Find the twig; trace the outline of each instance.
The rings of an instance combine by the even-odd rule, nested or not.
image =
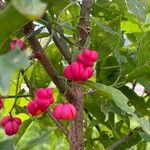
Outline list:
[[[33,50],[33,52],[35,56],[39,61],[42,65],[48,74],[51,78],[55,85],[57,86],[61,93],[64,93],[67,99],[67,100],[71,101],[72,99],[77,100],[76,94],[74,92],[62,77],[60,76],[55,68],[52,63],[51,60],[49,60],[41,46],[37,38],[33,35],[34,36],[29,37],[28,40]],[[28,34],[28,33],[33,31],[32,26],[33,26],[32,23],[27,24],[24,28],[24,33],[27,34]]]
[[[55,118],[50,110],[49,109],[47,113],[50,117],[55,123],[59,129],[61,129],[68,139],[69,131],[65,126],[64,128],[64,126],[60,121]]]
[[[135,88],[137,84],[137,82],[135,81],[133,81],[132,86],[132,88],[133,92]]]
[[[16,105],[17,101],[17,97],[19,86],[20,72],[21,71],[19,71],[17,79],[16,89],[15,94],[15,100],[13,105],[9,113],[11,115],[13,114],[11,114],[13,109]]]
[[[60,38],[56,32],[55,32],[53,36],[53,40],[55,44],[58,48],[61,53],[68,62],[70,64],[72,61],[72,55],[67,44],[65,43],[67,42],[65,42]],[[50,24],[47,14],[45,13],[43,17],[43,19],[47,22],[49,23],[47,24],[46,23],[46,27],[49,33],[51,34],[51,30],[50,25],[47,25],[49,24]]]
[[[80,37],[79,44],[81,47],[85,47],[84,46],[87,40],[90,30],[89,26],[90,24],[89,20],[90,14],[90,9],[92,5],[92,0],[82,0],[82,2],[80,14],[79,30]]]
[[[33,95],[26,94],[28,95],[13,95],[5,96],[1,96],[2,99],[6,99],[18,97],[17,98],[27,97],[31,97]]]
[[[4,8],[4,2],[1,0],[0,1],[0,10]]]
[[[22,75],[25,83],[29,89],[32,95],[33,95],[33,93],[35,90],[35,88],[32,84],[28,79],[26,75],[24,70],[22,68],[21,73]]]
[[[115,143],[111,146],[106,149],[107,150],[114,150],[119,146],[125,143],[126,142],[132,137],[133,133],[133,132],[130,131],[128,134],[129,135],[127,135]]]

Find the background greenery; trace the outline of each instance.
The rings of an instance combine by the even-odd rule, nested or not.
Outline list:
[[[133,135],[129,141],[119,146],[118,150],[134,149],[137,150],[150,150],[150,125],[149,121],[150,111],[150,32],[150,4],[148,0],[95,0],[92,5],[90,19],[90,35],[85,46],[98,51],[100,57],[98,61],[95,65],[95,74],[90,80],[94,82],[86,82],[84,87],[85,99],[84,98],[85,108],[85,134],[84,138],[85,144],[85,149],[90,150],[101,150],[105,149],[132,131]],[[78,26],[80,14],[80,8],[79,1],[73,0],[12,0],[6,0],[6,7],[0,11],[0,91],[2,95],[16,95],[16,85],[19,81],[19,92],[23,95],[29,94],[26,84],[24,80],[24,75],[28,78],[33,87],[40,87],[53,86],[55,89],[55,103],[63,101],[62,95],[58,91],[45,71],[37,60],[31,61],[27,59],[31,53],[31,49],[29,46],[26,52],[21,52],[17,50],[13,52],[9,52],[9,42],[16,36],[24,39],[28,45],[28,43],[25,36],[20,31],[23,26],[30,21],[34,21],[37,30],[28,36],[36,35],[39,39],[48,56],[52,61],[54,65],[62,77],[63,68],[67,63],[61,55],[53,41],[54,34],[58,33],[62,40],[66,42],[73,54],[78,53],[77,48],[77,42],[79,34],[77,26]],[[2,128],[0,128],[0,150],[36,150],[40,149],[47,150],[58,150],[56,149],[66,150],[70,148],[65,138],[47,114],[37,118],[30,118],[25,109],[27,102],[33,98],[25,96],[17,99],[17,107],[13,110],[13,114],[19,116],[24,121],[18,134],[12,137],[7,137],[4,133]],[[14,98],[4,98],[4,109],[0,111],[0,118],[9,113],[14,102]],[[139,96],[134,89],[137,83],[142,85],[147,92]],[[40,18],[46,9],[49,17],[47,22]],[[25,74],[20,76],[18,80],[18,73],[20,68],[24,68]],[[49,33],[46,27],[51,27],[51,33]],[[69,123],[64,122],[67,127]],[[130,88],[127,86],[130,82]],[[51,109],[55,106],[50,106]]]

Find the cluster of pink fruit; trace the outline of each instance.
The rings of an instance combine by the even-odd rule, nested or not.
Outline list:
[[[38,88],[35,94],[35,99],[29,102],[27,106],[27,109],[29,113],[33,116],[37,116],[40,115],[48,110],[49,106],[54,102],[53,91],[51,88]],[[58,120],[71,120],[75,119],[76,115],[76,109],[73,104],[67,103],[59,103],[61,104],[56,105],[53,110],[53,116]],[[5,131],[5,134],[10,136],[16,134],[19,130],[19,128],[22,123],[21,119],[17,117],[14,117],[14,119],[11,115],[7,115],[2,119],[1,124]],[[1,98],[0,100],[0,108],[4,107],[3,106],[3,103]]]
[[[76,82],[81,81],[85,81],[89,79],[93,74],[93,68],[92,68],[94,64],[94,63],[98,58],[98,53],[96,51],[87,49],[88,48],[84,48],[82,53],[80,53],[77,57],[76,61],[69,65],[65,67],[64,72],[65,77],[69,79],[69,80],[78,81]]]
[[[37,89],[37,90],[35,94],[35,98],[34,100],[29,102],[27,106],[27,109],[29,113],[33,116],[36,116],[47,111],[47,110],[51,103],[52,105],[53,101],[54,103],[53,92],[51,88],[41,88]]]
[[[13,50],[17,48],[18,46],[21,50],[25,50],[27,47],[25,43],[25,42],[18,38],[16,38],[10,42],[9,47],[12,51]]]
[[[20,118],[16,117],[13,118],[11,115],[6,115],[8,116],[4,116],[1,122],[2,127],[4,128],[6,136],[7,135],[13,135],[17,133],[22,122]],[[0,110],[3,106],[3,102],[1,98],[0,99]]]
[[[36,91],[35,95],[35,99],[34,100],[29,102],[27,106],[27,109],[29,113],[33,116],[37,116],[47,111],[49,107],[54,101],[53,94],[53,90],[50,88],[40,88]],[[56,119],[63,120],[71,120],[75,118],[76,116],[76,110],[74,106],[72,104],[68,103],[62,103],[57,105],[56,105],[53,111],[53,114]]]
[[[21,119],[17,117],[14,117],[14,118],[9,115],[7,116],[6,116],[2,119],[1,124],[5,131],[5,134],[8,135],[13,135],[17,133],[19,129],[19,128],[22,123]]]
[[[80,81],[85,81],[89,79],[93,74],[93,67],[94,63],[98,58],[98,54],[96,51],[85,48],[82,53],[78,55],[76,61],[66,67],[65,66],[64,73],[65,77],[71,80],[79,82]],[[35,98],[27,104],[27,111],[33,116],[37,116],[42,114],[48,111],[49,106],[53,103],[54,103],[53,90],[50,88],[39,88],[35,93]],[[71,120],[75,119],[77,114],[76,109],[73,104],[67,103],[60,103],[55,106],[53,110],[53,115],[56,119],[61,120]],[[3,118],[1,122],[2,127],[4,127],[6,135],[13,135],[17,133],[22,122],[20,118],[16,117],[13,118],[11,115],[8,115]],[[26,45],[21,39],[17,38],[15,40],[11,41],[10,45],[10,49],[12,50],[16,48],[18,46],[22,50],[26,49]],[[1,98],[0,101],[0,110],[3,106],[3,103]]]

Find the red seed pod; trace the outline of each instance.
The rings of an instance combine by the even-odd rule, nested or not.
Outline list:
[[[12,135],[16,134],[18,132],[19,128],[19,126],[20,126],[22,122],[20,118],[16,117],[13,118],[9,115],[6,116],[2,119],[1,124],[3,127],[5,131],[5,134],[9,136]]]
[[[58,104],[58,106],[57,104],[53,110],[53,114],[56,119],[62,119],[62,114],[63,108],[63,104]]]
[[[41,114],[42,112],[38,105],[37,105],[36,101],[30,101],[27,106],[27,109],[29,113],[33,116],[36,116]]]
[[[18,47],[22,50],[26,49],[27,46],[26,45],[24,42],[25,41],[20,40],[22,39],[17,38],[16,39],[11,41],[9,46],[11,50],[16,49],[16,47]]]
[[[22,124],[22,120],[19,118],[18,117],[14,117],[13,120],[20,126]]]
[[[11,116],[9,115],[8,115],[4,117],[3,118],[1,122],[1,125],[4,127],[8,122],[12,120]]]
[[[53,110],[53,114],[56,119],[61,120],[71,120],[75,119],[76,115],[76,109],[72,104],[68,103],[64,103],[56,105],[54,109]]]
[[[35,101],[38,106],[42,112],[48,111],[47,110],[51,103],[50,103],[49,99],[41,99],[37,98],[36,100],[35,98]]]
[[[82,66],[84,65],[78,62],[73,62],[72,64],[67,66],[66,68],[65,66],[64,73],[65,77],[71,80],[79,82],[77,81],[86,81],[88,78],[86,74],[87,74],[86,69],[86,67]]]
[[[37,89],[36,93],[36,97],[42,99],[48,99],[52,96],[53,92],[54,91],[50,88],[41,88]]]
[[[17,133],[19,129],[19,125],[14,121],[9,121],[4,127],[6,135],[11,136],[9,135],[13,135]]]
[[[98,58],[98,53],[94,50],[90,50],[86,48],[84,48],[82,53],[80,53],[77,57],[77,62],[81,63],[86,67],[91,67],[95,64],[94,63]]]

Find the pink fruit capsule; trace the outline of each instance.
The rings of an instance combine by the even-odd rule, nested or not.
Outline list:
[[[26,49],[26,43],[25,45],[24,41],[20,40],[22,39],[17,38],[16,39],[11,41],[9,46],[11,50],[16,49],[16,47],[18,47],[22,50]]]
[[[56,119],[61,120],[71,120],[75,119],[76,115],[76,109],[72,104],[68,103],[61,103],[63,104],[59,104],[56,106],[55,107],[53,111],[53,114]]]
[[[8,115],[4,117],[3,118],[1,122],[1,125],[4,127],[8,122],[12,120],[11,116],[9,115]]]
[[[35,116],[40,114],[43,112],[41,110],[35,101],[30,101],[27,106],[27,109],[29,113],[33,116]]]

